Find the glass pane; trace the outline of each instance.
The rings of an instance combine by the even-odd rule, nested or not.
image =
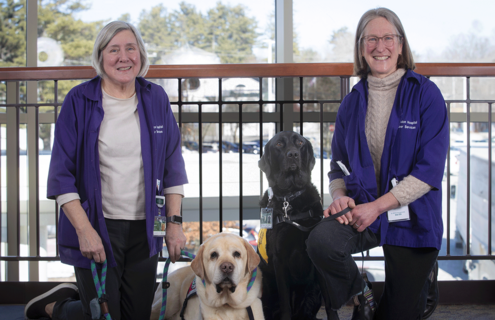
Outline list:
[[[492,62],[494,53],[493,46],[495,44],[492,32],[495,27],[495,21],[492,16],[495,6],[495,1],[474,0],[469,3],[469,11],[464,2],[460,0],[450,1],[448,5],[440,1],[418,0],[412,6],[408,3],[391,0],[374,1],[364,0],[337,3],[333,1],[303,0],[293,0],[294,38],[294,62],[352,62],[355,35],[355,31],[359,20],[366,10],[379,7],[385,7],[394,11],[402,21],[410,45],[416,62]]]
[[[445,100],[465,100],[467,97],[467,83],[466,78],[462,77],[463,78],[457,77],[431,77],[430,80],[436,84],[442,93]],[[473,99],[473,97],[470,98]]]
[[[491,236],[492,248],[492,253],[488,253],[488,244],[490,239],[488,217],[489,209],[494,212],[493,177],[489,177],[491,164],[494,173],[493,160],[495,156],[493,152],[493,137],[489,139],[488,130],[488,124],[483,122],[471,123],[469,129],[466,122],[451,124],[450,171],[450,186],[446,186],[446,179],[444,179],[444,197],[450,196],[450,255],[466,255],[468,247],[471,255],[482,255],[493,254],[494,242],[493,231]],[[440,268],[445,270],[451,278],[444,279],[468,279],[472,280],[495,279],[495,274],[493,270],[493,262],[488,260],[468,260],[466,261],[441,261]],[[447,235],[445,200],[444,203],[444,242]],[[469,167],[468,164],[467,130],[470,130]],[[489,143],[492,143],[492,163],[489,165]],[[492,184],[492,204],[489,203],[489,188]],[[445,242],[440,255],[446,255]],[[492,230],[494,230],[494,222],[492,218]],[[492,133],[495,128],[492,124]]]
[[[471,99],[478,100],[494,100],[495,92],[495,78],[490,77],[488,78],[471,78],[470,82],[471,86],[470,85],[471,93]]]
[[[138,28],[146,44],[151,64],[203,64],[273,62],[274,1],[269,2],[258,0],[248,2],[237,0],[225,2],[192,0],[185,2],[170,2],[165,4],[158,0],[147,0],[134,3],[131,10],[129,6],[115,6],[114,1],[107,0],[97,1],[91,0],[83,3],[76,2],[71,7],[64,3],[40,2],[38,9],[40,37],[38,41],[38,65],[90,65],[90,57],[96,35],[103,25],[112,20],[123,20],[131,23]]]
[[[340,99],[340,78],[332,77],[313,77],[309,78],[303,78],[303,100],[336,100]],[[295,96],[300,96],[300,92],[299,81],[295,81],[294,86]]]
[[[2,29],[0,29],[0,38],[2,39],[2,43],[0,59],[0,67],[21,67],[26,66],[26,37],[25,33],[26,23],[26,0],[20,0],[18,1],[4,1],[0,2],[0,10],[2,25]]]
[[[228,101],[254,101],[259,100],[259,94],[260,88],[259,83],[259,79],[255,78],[229,78],[227,79],[223,79],[222,84],[222,96],[223,100]]]

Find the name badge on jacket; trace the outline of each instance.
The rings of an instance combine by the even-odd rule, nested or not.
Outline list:
[[[406,206],[402,206],[398,208],[390,210],[387,213],[389,223],[401,221],[405,221],[410,220],[410,218],[409,209],[407,205]],[[392,186],[394,187],[398,184],[396,178],[393,178],[391,182],[392,182]]]

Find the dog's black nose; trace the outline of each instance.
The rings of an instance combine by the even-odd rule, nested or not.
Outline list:
[[[234,265],[232,263],[228,262],[225,262],[221,264],[220,268],[222,272],[227,274],[232,273],[234,269]]]
[[[299,156],[299,152],[296,150],[289,150],[287,153],[287,157],[290,158],[298,158]]]

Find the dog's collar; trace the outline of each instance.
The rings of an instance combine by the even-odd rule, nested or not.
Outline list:
[[[267,190],[268,194],[268,200],[270,201],[274,198],[280,201],[284,201],[289,202],[293,200],[302,194],[307,190],[305,189],[303,189],[298,191],[294,193],[291,193],[287,195],[282,196],[276,195],[273,193],[273,189],[270,187],[269,186]]]

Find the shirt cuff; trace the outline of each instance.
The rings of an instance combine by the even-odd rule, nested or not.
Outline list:
[[[64,204],[74,200],[79,199],[80,201],[80,197],[78,193],[67,193],[65,194],[57,195],[56,198],[56,202],[57,202],[59,206],[63,206]]]
[[[395,197],[400,204],[400,206],[404,206],[409,204],[421,197],[432,189],[433,187],[411,175],[407,176],[401,181],[390,191]]]
[[[332,196],[334,191],[338,189],[342,189],[346,190],[344,179],[340,178],[339,178],[332,180],[329,185],[329,190],[331,198]],[[332,200],[333,202],[333,197]]]
[[[170,194],[180,194],[183,198],[184,196],[184,189],[183,185],[179,185],[181,186],[175,186],[167,188],[163,188],[165,189],[163,190],[165,195]]]

